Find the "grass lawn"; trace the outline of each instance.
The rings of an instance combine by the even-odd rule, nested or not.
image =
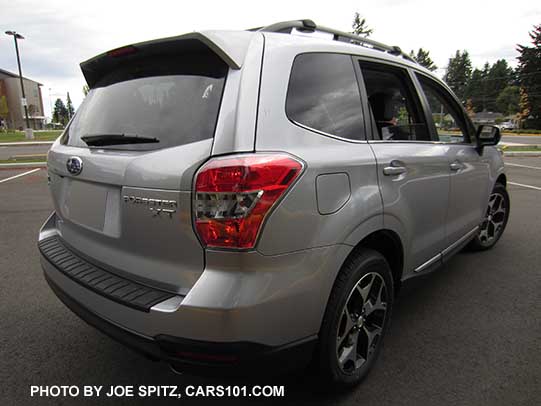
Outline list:
[[[519,151],[530,152],[541,152],[541,147],[537,145],[525,145],[523,146],[503,146],[499,148],[502,150],[508,152],[515,152]]]
[[[62,130],[53,130],[49,131],[34,131],[35,140],[26,140],[24,132],[20,131],[16,131],[0,132],[0,143],[5,142],[36,141],[54,141],[61,134]]]
[[[46,156],[42,156],[44,157],[30,157],[20,158],[16,159],[12,158],[5,160],[0,160],[0,164],[4,164],[17,163],[22,164],[27,163],[46,162]]]

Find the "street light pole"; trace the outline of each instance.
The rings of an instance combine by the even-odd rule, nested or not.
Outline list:
[[[14,40],[17,60],[19,75],[20,82],[21,88],[22,98],[24,101],[24,105],[23,105],[25,113],[26,125],[25,134],[26,132],[26,138],[32,139],[34,138],[32,130],[30,124],[28,113],[28,108],[26,99],[25,94],[23,78],[19,52],[18,45],[18,39],[25,39],[22,35],[14,31],[6,31],[5,33],[8,35],[13,36]]]

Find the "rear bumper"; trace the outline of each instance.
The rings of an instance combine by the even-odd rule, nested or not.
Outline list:
[[[255,360],[274,358],[279,361],[286,354],[291,365],[291,357],[298,359],[309,358],[318,334],[328,297],[337,272],[350,250],[349,246],[336,245],[268,257],[257,252],[231,252],[207,251],[205,269],[195,284],[185,295],[167,291],[178,301],[175,306],[163,306],[167,301],[143,308],[122,302],[130,297],[118,298],[106,296],[99,286],[87,286],[68,272],[79,264],[71,258],[59,265],[42,250],[41,261],[45,276],[54,291],[65,304],[87,322],[129,346],[154,358],[189,367],[198,366],[237,364],[249,364]],[[55,226],[54,214],[45,224],[40,233],[39,241],[56,237],[63,242]],[[67,269],[59,269],[69,263]],[[91,284],[101,279],[92,279]],[[104,278],[103,287],[108,285]]]
[[[288,345],[273,347],[248,342],[218,343],[200,341],[162,335],[152,338],[143,336],[125,329],[99,316],[83,306],[64,292],[45,273],[45,278],[50,287],[59,299],[74,313],[90,325],[135,351],[155,361],[163,361],[173,366],[176,370],[202,374],[210,374],[219,373],[226,370],[229,374],[233,371],[240,374],[253,372],[255,368],[269,372],[275,372],[289,369],[289,367],[307,364],[311,358],[317,343],[317,337],[311,337]]]

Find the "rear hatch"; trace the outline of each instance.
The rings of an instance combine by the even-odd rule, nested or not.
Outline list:
[[[191,192],[193,175],[197,169],[211,154],[214,134],[229,65],[201,41],[194,39],[180,39],[127,47],[108,52],[81,65],[91,90],[63,135],[50,151],[48,159],[50,186],[58,218],[57,227],[63,239],[73,250],[97,265],[123,276],[158,288],[185,294],[195,282],[204,269],[204,252],[193,230]]]

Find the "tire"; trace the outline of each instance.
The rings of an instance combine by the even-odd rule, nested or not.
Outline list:
[[[489,198],[489,204],[484,218],[479,231],[469,244],[468,249],[475,251],[481,251],[491,249],[497,243],[504,231],[507,224],[510,212],[510,199],[507,191],[504,185],[497,183],[494,188]]]
[[[318,363],[320,377],[326,383],[330,383],[333,389],[353,386],[361,382],[373,366],[381,350],[383,338],[388,327],[394,299],[393,279],[389,264],[379,252],[369,249],[360,249],[348,258],[339,273],[330,295],[319,335],[319,346],[315,356]]]

